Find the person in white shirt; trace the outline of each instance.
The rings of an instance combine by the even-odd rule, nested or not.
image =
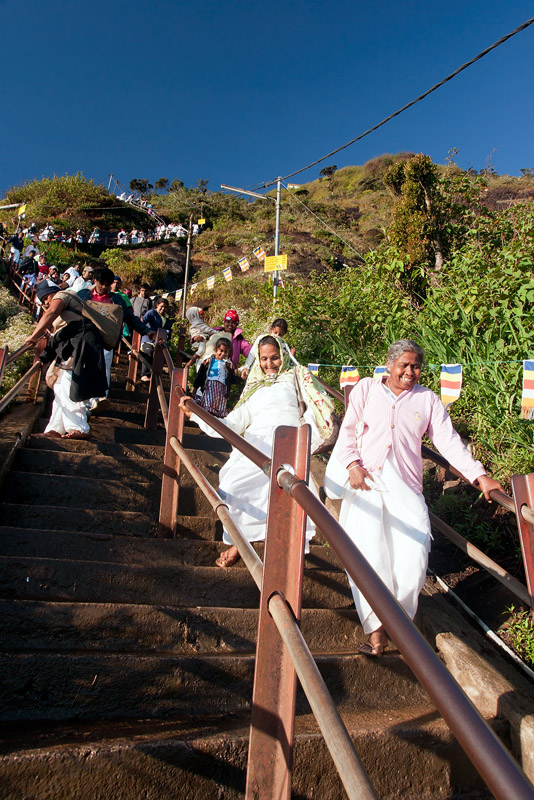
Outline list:
[[[85,265],[80,276],[76,278],[74,282],[70,288],[77,293],[78,292],[84,289],[88,289],[92,291],[94,287],[93,280],[93,267],[89,265]]]

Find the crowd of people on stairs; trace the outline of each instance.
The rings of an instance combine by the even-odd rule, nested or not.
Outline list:
[[[326,495],[342,499],[340,523],[411,619],[416,615],[419,594],[425,579],[431,540],[430,522],[422,491],[421,441],[426,434],[440,452],[490,500],[490,493],[502,485],[487,475],[482,464],[474,459],[456,431],[438,395],[418,384],[425,355],[416,341],[399,340],[389,347],[386,371],[380,379],[363,378],[354,387],[325,475]],[[199,299],[187,309],[192,356],[186,367],[195,367],[191,393],[194,402],[270,457],[277,426],[310,424],[312,452],[333,445],[337,432],[333,401],[309,369],[299,364],[285,338],[289,327],[280,317],[251,345],[240,326],[236,309],[226,311],[222,325],[212,326],[207,319],[210,303]],[[35,290],[44,310],[28,343],[35,344],[46,329],[54,332],[42,356],[48,365],[47,380],[54,390],[53,413],[42,437],[86,438],[89,434],[88,416],[106,407],[113,350],[125,326],[142,334],[142,351],[150,364],[157,330],[171,334],[168,300],[160,297],[152,304],[149,285],[143,283],[133,300],[122,290],[120,278],[107,268],[85,269],[80,276],[75,269],[64,274],[62,285],[48,275],[37,282]],[[244,536],[252,543],[265,540],[270,479],[235,448],[220,472],[219,493]],[[365,656],[381,657],[388,645],[386,629],[360,589],[348,575],[356,608],[368,639],[358,651]],[[219,437],[215,429],[195,412],[189,396],[179,402],[184,414],[210,436]],[[226,530],[222,538],[229,547],[215,561],[220,568],[229,568],[239,560],[239,552]],[[232,385],[242,389],[232,410],[226,409]],[[309,518],[306,527],[306,551],[315,531]],[[150,381],[150,366],[144,364],[141,381]],[[312,480],[309,489],[317,492]]]

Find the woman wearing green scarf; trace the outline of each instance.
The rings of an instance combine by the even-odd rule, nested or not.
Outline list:
[[[332,417],[333,403],[306,367],[291,366],[289,357],[282,347],[282,341],[278,336],[266,335],[255,342],[256,358],[239,401],[236,406],[222,422],[267,455],[271,455],[275,429],[281,425],[300,426],[302,422],[299,410],[299,399],[304,400],[308,408],[308,417],[313,414],[312,437],[312,451],[324,440],[329,438],[333,429]],[[251,542],[264,540],[269,494],[269,478],[235,448],[220,472],[219,493],[228,505],[231,515],[245,537]],[[240,559],[236,546],[232,546],[217,559],[216,564],[223,568],[230,567]],[[188,417],[198,424],[208,435],[218,437],[218,433],[188,410],[183,400],[181,406]],[[316,532],[313,523],[307,519],[306,537],[308,550],[310,540]],[[231,544],[229,535],[224,531],[223,542]]]

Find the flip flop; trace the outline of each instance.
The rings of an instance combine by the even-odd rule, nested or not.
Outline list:
[[[80,431],[71,431],[64,434],[61,438],[70,439],[76,439],[85,440],[89,439],[90,433],[84,433]]]
[[[382,656],[387,646],[380,644],[372,645],[368,642],[366,642],[358,648],[357,652],[368,657],[378,658]]]

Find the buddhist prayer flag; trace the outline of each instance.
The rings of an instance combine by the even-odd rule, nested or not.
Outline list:
[[[192,295],[196,289],[198,284],[196,283],[195,283],[190,286],[190,291]]]
[[[360,376],[357,367],[349,366],[342,366],[340,377],[340,388],[342,389],[348,385],[354,385],[360,380]]]
[[[373,375],[373,379],[376,380],[380,380],[385,376],[383,375],[389,374],[389,371],[386,366],[379,366],[375,368]]]
[[[168,292],[163,294],[160,296],[164,299],[168,298],[170,294],[170,292]]]
[[[223,274],[226,281],[229,282],[232,280],[232,272],[230,267],[226,267],[228,268],[223,269]]]
[[[265,252],[261,246],[259,246],[253,250],[254,255],[258,258],[258,260],[262,261],[264,260],[266,256]]]
[[[198,225],[204,225],[206,221],[205,218],[202,218],[198,219]]]
[[[238,263],[243,273],[244,272],[250,269],[250,263],[246,257],[244,257],[240,259],[239,258]]]
[[[525,360],[523,363],[523,381],[522,402],[521,415],[522,419],[533,420],[534,418],[534,360]]]
[[[441,394],[441,400],[446,408],[460,397],[462,382],[462,365],[458,364],[441,364],[440,384]]]
[[[175,294],[175,300],[178,301],[181,299],[183,291],[182,289],[178,290],[177,290]]]
[[[215,276],[212,276],[207,279],[207,287],[208,289],[212,289],[214,288],[215,280]]]
[[[24,204],[20,206],[17,212],[17,216],[21,217],[20,216],[25,213],[27,205],[28,204]]]
[[[311,373],[317,376],[319,371],[319,364],[315,363],[317,364],[308,364],[308,368]]]

